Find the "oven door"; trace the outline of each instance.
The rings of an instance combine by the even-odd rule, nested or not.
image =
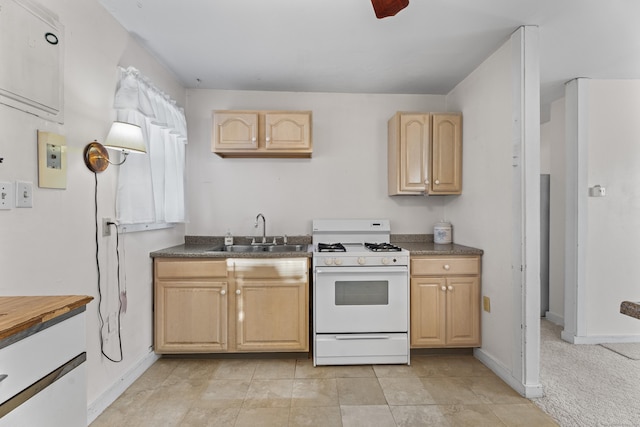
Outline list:
[[[314,287],[314,321],[316,333],[355,333],[378,332],[408,332],[408,293],[409,285],[407,266],[393,266],[391,267],[319,267],[315,268]]]

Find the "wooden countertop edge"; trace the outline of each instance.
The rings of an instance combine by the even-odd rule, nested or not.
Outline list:
[[[93,297],[85,295],[64,295],[60,296],[18,296],[0,297],[0,341],[36,325],[41,324],[85,305],[92,301]]]

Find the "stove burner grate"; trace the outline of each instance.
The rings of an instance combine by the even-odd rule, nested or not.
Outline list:
[[[395,252],[403,250],[399,247],[389,243],[364,243],[365,247],[372,251],[377,252]]]
[[[346,248],[340,243],[318,243],[318,251],[321,252],[346,252]]]

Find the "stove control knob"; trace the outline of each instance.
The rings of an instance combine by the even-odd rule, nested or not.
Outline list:
[[[335,266],[336,265],[342,265],[342,260],[338,258],[334,259]]]
[[[332,265],[333,263],[333,259],[331,258],[325,258],[324,260],[324,264],[327,265]]]
[[[383,263],[381,264],[388,265],[390,262],[391,261],[387,258],[382,258],[381,262]]]
[[[357,260],[358,264],[363,265],[366,263],[366,259],[363,257],[359,257]]]

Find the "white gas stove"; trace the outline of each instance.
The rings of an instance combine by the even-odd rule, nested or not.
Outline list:
[[[390,243],[390,220],[347,219],[314,220],[312,233],[314,276],[314,365],[409,363],[409,252]]]
[[[410,252],[388,242],[390,238],[390,220],[370,220],[346,219],[344,220],[313,220],[313,228],[312,241],[314,249],[314,262],[316,266],[322,265],[329,266],[380,266],[403,265],[408,266]]]

